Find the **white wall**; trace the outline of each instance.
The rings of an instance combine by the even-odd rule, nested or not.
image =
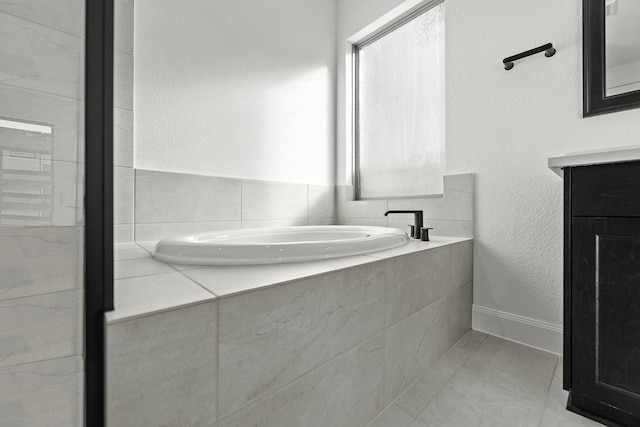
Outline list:
[[[333,185],[335,177],[335,0],[191,0],[187,4],[173,0],[136,0],[135,41],[135,167],[139,168],[223,176]]]
[[[547,168],[547,158],[568,152],[638,144],[640,140],[640,109],[586,119],[582,119],[582,91],[581,0],[554,1],[502,0],[446,0],[446,79],[447,127],[446,174],[473,172],[475,177],[474,303],[479,306],[556,325],[562,324],[562,180]],[[338,184],[345,183],[344,97],[340,90],[344,87],[344,39],[400,3],[396,0],[338,0],[338,143],[337,160]],[[514,69],[508,72],[502,66],[502,58],[552,41],[558,53],[550,59],[540,55],[516,62]],[[528,337],[510,337],[526,342]]]

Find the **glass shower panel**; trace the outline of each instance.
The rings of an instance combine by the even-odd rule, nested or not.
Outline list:
[[[134,240],[134,179],[133,158],[134,148],[133,143],[134,121],[133,84],[134,74],[134,0],[119,0],[115,2],[114,27],[114,67],[115,71],[114,82],[114,227],[114,237],[115,249],[124,248]]]
[[[84,424],[83,405],[83,305],[84,209],[82,204],[84,192],[84,25],[84,0],[68,0],[63,2],[25,1],[0,2],[0,426],[80,426]]]
[[[28,226],[53,225],[53,174],[52,159],[53,125],[39,124],[0,118],[0,178],[3,183],[0,193],[0,225]]]
[[[444,4],[440,4],[359,50],[358,65],[358,156],[359,190],[361,198],[377,198],[419,196],[442,193],[443,180],[444,128]]]

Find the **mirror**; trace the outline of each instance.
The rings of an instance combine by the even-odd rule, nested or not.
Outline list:
[[[605,63],[606,93],[607,97],[640,90],[640,0],[605,0]]]
[[[583,0],[583,49],[584,71],[584,117],[640,107],[640,0]]]

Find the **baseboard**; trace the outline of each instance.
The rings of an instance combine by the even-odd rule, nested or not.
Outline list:
[[[475,305],[473,305],[472,314],[472,325],[475,330],[557,354],[562,354],[563,342],[563,330],[561,326],[556,325],[497,310]]]

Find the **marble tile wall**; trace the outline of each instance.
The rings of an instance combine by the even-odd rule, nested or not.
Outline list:
[[[127,299],[124,288],[133,286],[149,288],[145,290],[128,289],[135,294],[163,294],[165,302],[175,303],[174,288],[189,288],[194,301],[207,298],[205,289],[218,299],[201,303],[182,302],[182,308],[171,310],[145,298],[145,308],[163,312],[147,315],[127,312],[123,320],[108,321],[107,330],[109,427],[128,426],[134,421],[148,425],[284,426],[289,425],[322,426],[342,426],[367,425],[388,405],[417,383],[456,342],[470,330],[472,298],[472,241],[464,241],[417,252],[382,251],[367,261],[310,277],[286,280],[283,284],[240,292],[229,292],[229,286],[218,282],[234,281],[234,276],[215,267],[217,281],[213,284],[212,271],[205,268],[168,273],[161,269],[162,264],[152,260],[133,243],[118,252],[122,275],[132,278],[117,280],[116,296]],[[125,300],[116,300],[116,306],[126,310],[128,306]],[[425,408],[414,402],[416,414]],[[127,260],[137,267],[129,269]]]
[[[380,261],[305,280],[220,300],[219,347],[219,389],[224,390],[219,399],[220,426],[260,425],[267,426],[294,425],[364,425],[416,380],[471,328],[471,258],[450,255],[472,249],[468,241],[427,251],[385,258]],[[399,303],[412,297],[422,302],[408,311],[397,311]],[[405,287],[405,299],[392,291],[410,280],[421,284]]]
[[[412,215],[383,216],[386,210],[422,209],[425,213],[425,226],[434,227],[433,234],[462,237],[473,237],[473,174],[445,176],[445,194],[442,198],[353,201],[350,187],[339,187],[206,176],[135,169],[135,190],[131,191],[127,181],[116,194],[116,199],[119,227],[130,225],[129,220],[134,210],[135,241],[156,240],[171,234],[176,234],[215,230],[296,225],[329,225],[333,224],[389,226],[408,230],[407,224],[413,221]],[[121,181],[125,182],[125,174],[116,168],[116,176],[121,176]],[[127,242],[130,235],[127,231],[123,237]],[[135,193],[135,208],[130,205]]]
[[[295,381],[266,396],[247,408],[219,422],[220,427],[238,427],[251,425],[270,426],[298,426],[319,427],[330,426],[341,427],[364,426],[384,408],[382,389],[383,385],[384,357],[384,337],[381,333],[324,364]]]
[[[446,297],[435,302],[405,319],[388,329],[385,334],[385,403],[390,403],[405,389],[424,374],[435,361],[454,345],[456,341],[470,329],[471,319],[471,312],[465,309],[472,303],[472,286],[468,284]]]
[[[110,324],[106,330],[106,394],[107,427],[146,426],[214,426],[217,416],[217,302],[214,301]]]
[[[354,224],[361,225],[386,226],[399,228],[408,232],[407,224],[413,224],[413,216],[396,214],[385,218],[384,213],[388,210],[424,210],[424,226],[433,228],[432,235],[464,237],[473,237],[473,203],[474,185],[473,174],[460,174],[444,176],[444,192],[443,197],[412,199],[367,200],[354,201],[353,186],[337,186],[337,206],[338,224],[350,225]]]
[[[115,9],[114,26],[114,156],[114,242],[133,242],[134,230],[134,123],[133,83],[134,75],[134,0],[116,0],[114,5]]]
[[[378,413],[418,379],[470,329],[471,315],[471,285],[469,284],[392,327],[388,328],[360,343],[357,337],[353,337],[351,343],[357,343],[348,351],[341,353],[273,391],[269,387],[245,382],[245,393],[251,391],[252,400],[238,411],[228,415],[229,411],[239,405],[229,406],[222,398],[219,402],[220,426],[260,425],[265,426],[299,425],[318,426],[342,426],[365,425],[376,417]],[[292,349],[294,341],[276,346],[284,354],[298,351]],[[220,390],[225,390],[223,380],[226,365],[220,364]],[[221,351],[227,344],[221,324],[219,345]],[[295,368],[301,365],[293,358],[288,365]],[[266,370],[269,366],[269,361],[265,360],[263,365]],[[263,329],[269,329],[268,323]]]
[[[276,426],[281,425],[363,425],[419,378],[470,329],[472,296],[472,241],[466,241],[429,250],[397,256],[390,251],[380,255],[380,261],[305,280],[220,300],[219,347],[220,386],[219,417],[221,426],[252,425]],[[342,364],[353,367],[340,370],[337,366]],[[361,356],[361,362],[347,362]],[[402,308],[410,300],[419,301]]]
[[[223,417],[245,406],[257,397],[274,390],[340,354],[357,344],[382,331],[384,326],[384,264],[378,262],[272,288],[267,290],[244,294],[220,300],[220,388],[225,391],[220,397],[220,412]]]
[[[135,241],[156,240],[174,234],[231,229],[299,225],[313,225],[334,224],[336,215],[335,200],[335,187],[327,186],[207,176],[135,169]],[[126,205],[131,198],[123,195],[119,204]]]
[[[83,249],[84,143],[84,0],[22,0],[0,2],[0,121],[0,214],[0,414],[0,426],[37,425],[83,426],[82,399],[83,370],[82,353]],[[32,130],[17,129],[30,124],[40,126]]]
[[[82,418],[83,394],[83,359],[78,356],[73,356],[0,368],[0,425],[4,427],[49,425],[54,426],[81,426],[85,424]]]
[[[334,224],[388,226],[408,230],[407,224],[412,223],[413,215],[396,215],[385,217],[384,212],[388,210],[422,209],[425,215],[424,225],[434,228],[432,235],[463,237],[473,237],[473,174],[444,176],[444,197],[436,198],[353,201],[352,187],[341,187],[220,177],[135,169],[135,189],[131,190],[125,168],[116,168],[116,177],[120,177],[120,191],[116,193],[117,216],[116,229],[120,241],[131,241],[131,225],[129,221],[133,214],[134,241],[158,240],[169,235],[229,229],[303,225],[330,225]]]

